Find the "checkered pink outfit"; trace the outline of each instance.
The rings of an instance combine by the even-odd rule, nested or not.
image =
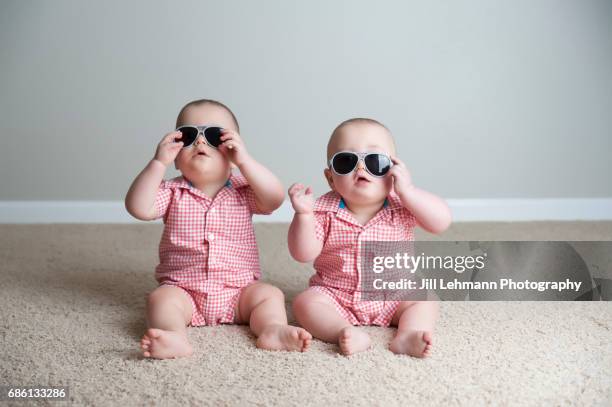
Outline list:
[[[389,326],[400,301],[361,301],[360,286],[361,285],[359,256],[361,243],[365,241],[406,241],[414,239],[413,230],[416,224],[416,219],[410,211],[403,207],[399,198],[392,190],[383,207],[367,224],[362,226],[345,207],[344,200],[335,192],[331,191],[316,200],[314,208],[316,221],[316,237],[324,242],[321,253],[313,262],[317,273],[310,278],[309,289],[325,294],[333,301],[338,312],[353,325],[372,325]]]
[[[254,192],[243,175],[232,175],[224,187],[211,199],[195,188],[183,177],[162,181],[155,202],[158,218],[163,217],[165,225],[159,248],[159,264],[156,269],[156,278],[160,285],[170,285],[182,288],[190,296],[193,306],[192,326],[234,323],[234,311],[242,289],[260,278],[259,257],[252,220],[252,213],[264,213],[257,209]]]

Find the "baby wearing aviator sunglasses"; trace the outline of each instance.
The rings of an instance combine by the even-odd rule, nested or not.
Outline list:
[[[160,285],[148,296],[146,315],[148,329],[140,341],[144,356],[161,359],[189,356],[193,352],[185,327],[227,323],[248,324],[257,338],[256,347],[269,350],[305,351],[313,337],[304,329],[288,325],[283,294],[278,288],[258,281],[261,276],[257,246],[252,221],[252,214],[269,214],[280,206],[284,198],[283,186],[276,176],[250,156],[238,131],[238,123],[229,108],[219,102],[203,99],[186,104],[177,118],[177,131],[169,132],[160,142],[154,157],[132,183],[125,202],[128,212],[140,220],[164,219],[164,228],[159,247],[159,262],[155,276]],[[173,161],[182,176],[169,180],[163,180],[166,169]],[[231,167],[237,167],[241,174],[232,174]]]
[[[397,332],[389,346],[391,352],[425,358],[432,353],[432,336],[438,313],[438,303],[434,301],[361,301],[359,287],[361,280],[358,266],[360,241],[414,241],[413,229],[417,225],[432,233],[442,233],[451,224],[451,213],[446,203],[440,198],[413,185],[410,174],[404,163],[395,156],[395,144],[387,127],[374,120],[358,118],[344,121],[332,132],[327,149],[328,167],[323,172],[332,190],[315,200],[311,188],[298,183],[290,186],[289,193],[295,214],[288,233],[289,250],[294,259],[301,262],[313,261],[316,274],[311,277],[308,289],[297,296],[292,305],[296,320],[315,337],[327,342],[338,344],[343,354],[350,355],[367,350],[371,344],[370,337],[358,325],[398,326]]]

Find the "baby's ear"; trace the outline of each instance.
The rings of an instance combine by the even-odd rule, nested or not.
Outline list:
[[[333,191],[335,191],[331,170],[329,168],[325,168],[324,171],[324,175],[328,183],[328,184]]]

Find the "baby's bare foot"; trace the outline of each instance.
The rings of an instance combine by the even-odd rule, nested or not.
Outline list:
[[[259,348],[267,350],[277,350],[296,351],[305,352],[309,347],[313,336],[303,328],[287,325],[272,325],[265,328],[263,332],[259,336],[255,345]]]
[[[185,334],[179,332],[162,330],[154,328],[149,328],[141,340],[141,347],[143,350],[143,356],[160,359],[164,359],[190,356],[193,351],[191,346]]]
[[[415,357],[422,358],[430,356],[432,349],[432,334],[428,331],[408,330],[406,331],[398,331],[396,335],[390,343],[390,350],[396,354],[406,354]]]
[[[339,345],[342,353],[347,356],[367,350],[371,344],[371,340],[368,334],[362,330],[352,326],[350,326],[343,329],[342,330],[339,337]]]

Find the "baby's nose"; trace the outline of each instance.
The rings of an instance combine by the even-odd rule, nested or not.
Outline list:
[[[361,169],[364,170],[365,170],[365,165],[363,161],[364,160],[359,160],[357,166],[357,170]]]
[[[198,135],[195,141],[196,146],[197,145],[203,143],[205,143],[205,139],[204,139],[203,135]]]

